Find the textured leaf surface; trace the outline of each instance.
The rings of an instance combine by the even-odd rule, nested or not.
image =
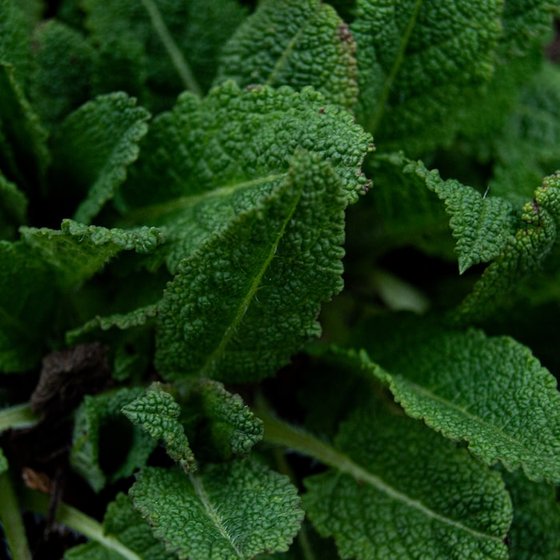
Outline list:
[[[457,332],[431,328],[426,325],[410,328],[402,319],[398,326],[390,328],[387,324],[383,333],[374,333],[368,348],[381,367],[371,362],[365,354],[355,355],[356,363],[388,385],[395,398],[410,416],[424,420],[426,424],[453,440],[466,440],[469,444],[469,450],[490,465],[499,460],[510,470],[522,467],[527,476],[536,480],[560,481],[560,394],[557,390],[555,378],[542,366],[526,347],[507,337],[487,337],[480,331]]]
[[[472,292],[466,297],[453,314],[454,319],[459,323],[466,324],[483,321],[514,302],[514,298],[526,279],[540,270],[556,244],[560,219],[560,173],[544,179],[541,187],[536,190],[533,200],[524,205],[517,230],[494,261],[486,268],[483,274],[474,286]]]
[[[560,506],[556,498],[555,488],[544,484],[536,484],[529,481],[519,473],[505,475],[507,487],[512,499],[514,510],[514,516],[512,526],[508,538],[510,550],[510,559],[515,560],[558,560],[560,556]]]
[[[112,423],[113,431],[117,424],[123,407],[130,403],[141,395],[141,389],[127,389],[123,388],[116,391],[86,397],[76,413],[70,461],[74,469],[84,477],[95,491],[101,490],[107,483],[129,476],[138,468],[144,465],[155,445],[151,438],[141,429],[137,427],[132,427],[127,430],[128,435],[117,432],[109,432],[104,429]],[[112,472],[106,472],[101,463],[101,447],[108,444],[119,449],[118,461],[115,457],[111,457],[113,468]],[[123,438],[118,442],[113,441],[113,437],[118,441],[119,435]]]
[[[169,456],[181,466],[186,473],[196,468],[196,463],[183,427],[179,421],[181,410],[179,404],[174,400],[173,396],[158,386],[154,386],[139,397],[125,406],[122,411],[133,423],[139,426],[152,438],[163,442]]]
[[[161,373],[171,380],[189,374],[239,381],[263,377],[272,373],[300,348],[303,342],[321,332],[317,319],[321,303],[328,300],[341,289],[345,197],[339,181],[330,166],[307,154],[302,154],[294,160],[293,167],[277,188],[261,204],[239,216],[233,224],[183,263],[178,274],[168,286],[159,307],[156,363]]]
[[[56,270],[58,280],[63,287],[75,286],[79,285],[99,271],[114,257],[124,251],[134,251],[140,253],[148,253],[154,250],[165,241],[161,231],[156,228],[145,227],[128,230],[116,229],[109,229],[98,226],[87,226],[71,220],[64,220],[61,226],[61,230],[53,230],[46,228],[21,228],[21,234],[26,243],[32,247],[41,255],[44,260]]]
[[[317,0],[267,0],[260,3],[256,12],[243,23],[224,48],[217,83],[232,79],[242,86],[265,84],[275,87],[288,84],[298,90],[306,86],[312,86],[323,94],[327,101],[352,109],[357,100],[357,64],[355,58],[355,42],[347,26],[332,7]]]
[[[139,152],[138,143],[148,130],[146,122],[150,115],[143,109],[137,106],[135,101],[122,93],[115,93],[104,96],[100,96],[86,104],[66,118],[59,130],[53,142],[55,178],[61,177],[77,191],[87,195],[76,211],[75,220],[82,222],[89,223],[108,201],[112,199],[118,186],[126,179],[126,167],[137,158]]]
[[[30,248],[21,242],[13,243],[0,241],[0,371],[7,372],[23,371],[32,367],[40,360],[45,344],[45,333],[50,327],[50,321],[56,299],[56,292],[51,271],[36,255]]]
[[[216,446],[226,454],[246,454],[262,439],[263,433],[262,423],[245,404],[239,395],[228,392],[221,383],[210,380],[203,380],[200,384],[200,395],[203,410],[210,423],[210,432]]]
[[[376,406],[376,411],[360,409],[342,426],[335,443],[340,452],[337,456],[345,470],[341,473],[334,469],[306,479],[307,493],[304,497],[304,506],[310,519],[321,535],[335,538],[341,557],[365,560],[429,558],[435,560],[490,559],[504,559],[508,557],[503,541],[511,520],[511,503],[498,473],[491,472],[469,457],[466,451],[457,448],[421,424],[401,416],[384,413]]]
[[[90,98],[93,67],[95,54],[94,49],[85,38],[77,31],[55,20],[51,20],[37,27],[33,38],[36,66],[31,89],[30,96],[34,106],[45,123],[51,126],[61,121],[64,117],[84,103]]]
[[[351,27],[358,46],[357,54],[360,80],[360,99],[358,113],[366,128],[374,133],[377,140],[386,144],[398,142],[400,147],[408,146],[412,149],[428,149],[430,145],[441,144],[453,137],[454,129],[453,116],[471,89],[489,80],[492,74],[495,47],[500,35],[501,2],[490,0],[457,0],[443,3],[437,0],[359,0],[357,10],[357,16]]]
[[[123,191],[120,206],[124,209],[136,208],[127,218],[127,223],[162,225],[166,227],[172,243],[167,261],[168,267],[174,273],[179,261],[197,248],[214,233],[224,229],[243,211],[252,207],[285,177],[294,153],[301,149],[317,153],[330,162],[341,178],[349,201],[356,201],[367,185],[367,181],[360,171],[362,160],[369,149],[371,138],[354,123],[351,115],[339,108],[324,105],[324,100],[319,94],[308,89],[298,94],[286,88],[275,90],[266,87],[243,92],[234,84],[228,83],[214,90],[202,102],[189,95],[182,96],[173,111],[156,119],[143,145],[142,157],[133,168]]]
[[[153,536],[149,527],[138,512],[133,508],[130,498],[123,494],[118,494],[114,502],[109,504],[103,522],[103,528],[106,534],[116,537],[122,543],[144,560],[170,560],[177,557],[173,554],[166,552],[164,546]],[[116,552],[96,542],[90,542],[84,545],[77,546],[66,552],[64,560],[123,560],[122,556]]]
[[[286,551],[298,530],[303,516],[296,490],[285,477],[273,472],[256,462],[238,461],[232,463],[208,467],[203,474],[187,477],[182,471],[147,468],[143,470],[131,491],[134,505],[150,523],[156,536],[165,542],[168,549],[189,560],[215,560],[250,559],[262,552]]]

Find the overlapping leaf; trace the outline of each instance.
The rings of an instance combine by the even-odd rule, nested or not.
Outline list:
[[[144,465],[148,457],[155,446],[155,442],[140,428],[124,424],[129,429],[115,431],[111,437],[105,428],[111,424],[114,431],[123,408],[142,394],[142,389],[124,389],[86,397],[76,414],[70,461],[74,469],[84,477],[95,491],[99,491],[108,483],[131,475],[138,468]],[[101,455],[104,448],[113,448],[115,456],[110,457],[111,469],[106,464],[108,458]],[[122,420],[127,423],[123,416]]]
[[[189,374],[239,381],[258,378],[271,374],[281,365],[308,339],[321,333],[317,318],[321,303],[328,300],[341,289],[341,267],[345,198],[339,179],[329,165],[308,154],[299,154],[283,181],[259,204],[244,213],[227,229],[209,242],[182,264],[174,280],[169,284],[159,305],[156,364],[166,378],[173,379]]]
[[[327,101],[352,109],[357,100],[357,64],[354,56],[356,47],[348,26],[339,18],[334,9],[318,0],[269,0],[260,3],[256,12],[243,23],[224,48],[218,75],[218,83],[231,78],[243,87],[258,84],[267,84],[272,86],[289,85],[299,90],[306,86],[312,86],[323,94]]]
[[[535,480],[547,480],[554,483],[560,482],[560,396],[554,378],[525,347],[509,338],[491,338],[478,331],[456,332],[425,326],[421,328],[407,325],[403,319],[398,329],[386,326],[384,333],[372,332],[367,347],[378,364],[371,362],[366,354],[354,355],[354,363],[386,384],[408,415],[424,420],[428,425],[451,439],[467,441],[471,452],[490,465],[499,460],[510,470],[522,467],[527,476]]]
[[[75,219],[81,222],[90,223],[107,202],[113,198],[117,188],[126,179],[126,169],[139,155],[138,143],[148,130],[146,122],[150,115],[144,109],[136,106],[135,100],[122,93],[115,93],[104,96],[100,96],[86,104],[66,118],[58,130],[53,142],[53,181],[61,181],[66,187],[71,188],[74,197],[78,193],[85,197],[76,210]]]
[[[495,50],[501,31],[501,2],[481,0],[456,0],[443,3],[436,0],[400,0],[396,2],[377,0],[359,0],[356,18],[351,27],[357,43],[360,90],[359,115],[366,128],[374,133],[378,141],[410,148],[415,151],[426,150],[450,140],[455,132],[457,111],[474,88],[492,77]]]
[[[329,451],[332,468],[325,473],[305,479],[307,491],[304,497],[304,506],[309,517],[321,535],[334,537],[341,557],[367,560],[427,558],[444,560],[465,558],[485,560],[508,558],[507,549],[503,542],[511,520],[511,503],[498,473],[487,470],[467,454],[417,422],[383,411],[377,403],[374,410],[360,409],[342,426],[335,442],[337,450]]]
[[[172,395],[160,387],[154,386],[136,399],[125,406],[122,410],[129,420],[139,427],[155,440],[162,440],[169,456],[179,464],[186,473],[197,467],[195,461],[183,428],[179,420],[181,410],[179,405],[174,399]]]
[[[199,475],[186,476],[182,471],[153,468],[147,468],[142,471],[130,492],[134,505],[149,522],[155,535],[165,543],[167,550],[175,552],[179,557],[194,560],[228,560],[251,559],[260,553],[287,550],[301,523],[303,515],[296,490],[284,476],[275,473],[256,461],[241,460],[228,464],[210,466]]]

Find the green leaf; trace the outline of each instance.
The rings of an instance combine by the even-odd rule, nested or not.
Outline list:
[[[34,106],[44,122],[52,127],[90,98],[93,67],[95,54],[94,50],[87,40],[77,31],[55,20],[51,20],[36,28],[33,39],[36,64],[30,95]]]
[[[171,243],[167,263],[170,270],[175,272],[180,261],[198,248],[216,232],[225,229],[241,212],[252,207],[285,177],[295,152],[302,148],[317,153],[332,164],[343,182],[348,201],[353,203],[369,184],[360,171],[362,160],[369,149],[371,138],[358,127],[348,113],[340,108],[325,105],[322,96],[308,89],[298,94],[286,88],[275,90],[265,87],[243,92],[232,82],[215,89],[202,102],[187,94],[181,96],[174,110],[157,118],[152,125],[143,145],[141,158],[131,170],[129,179],[122,189],[119,205],[126,212],[125,223],[148,224],[165,226]]]
[[[26,196],[19,190],[15,184],[7,180],[0,172],[0,238],[10,238],[14,236],[15,228],[26,221],[27,215],[27,210],[28,202]]]
[[[500,135],[495,139],[498,163],[494,171],[494,176],[490,185],[491,191],[515,202],[523,202],[532,196],[534,190],[540,183],[542,177],[555,171],[560,168],[560,70],[552,64],[545,64],[525,86],[520,95],[519,102],[514,108]]]
[[[398,415],[383,412],[378,404],[357,411],[341,428],[335,442],[338,451],[330,450],[331,469],[325,473],[306,478],[304,504],[308,517],[322,536],[334,536],[341,557],[365,560],[428,558],[432,560],[455,558],[490,560],[508,558],[507,550],[503,542],[511,520],[511,503],[498,473],[488,470],[470,458],[465,450],[459,449],[419,423]]]
[[[141,395],[142,389],[122,389],[93,396],[86,396],[76,415],[70,461],[73,467],[90,485],[98,493],[106,484],[131,475],[138,468],[144,465],[155,446],[155,442],[138,427],[131,427],[121,415],[121,409]]]
[[[285,477],[274,472],[254,461],[241,460],[228,464],[210,466],[201,474],[188,477],[181,471],[152,468],[147,468],[142,471],[130,492],[135,506],[149,522],[155,535],[165,542],[167,550],[175,552],[179,557],[194,560],[215,560],[250,559],[262,552],[286,551],[298,530],[303,516],[296,490]]]
[[[511,236],[501,252],[486,269],[469,294],[452,314],[453,320],[460,324],[469,324],[482,321],[513,304],[525,281],[540,270],[557,243],[557,233],[560,220],[560,174],[555,174],[544,179],[541,187],[536,190],[533,200],[523,206],[519,225],[514,236]]]
[[[117,495],[115,500],[109,504],[103,522],[103,528],[105,533],[114,537],[144,560],[171,560],[177,556],[166,552],[164,547],[153,535],[148,525],[133,507],[129,497],[121,493]],[[122,560],[124,557],[116,551],[105,547],[101,544],[96,542],[89,543],[75,547],[66,552],[64,558],[66,560]]]
[[[126,179],[127,167],[138,157],[139,151],[138,143],[148,130],[146,123],[150,115],[142,108],[136,106],[136,101],[121,92],[98,97],[84,105],[65,119],[53,140],[53,154],[54,180],[58,179],[71,186],[73,191],[87,195],[76,210],[75,220],[89,224],[108,201],[112,199],[118,186]]]
[[[52,272],[46,264],[38,258],[32,249],[21,242],[11,243],[0,240],[0,372],[20,372],[31,368],[38,362],[46,345],[45,334],[51,327],[50,322],[58,296],[53,279]]]
[[[180,465],[186,473],[196,469],[196,462],[183,428],[179,420],[181,409],[178,403],[174,400],[173,396],[160,387],[155,385],[138,398],[124,406],[122,412],[133,424],[137,425],[151,437],[155,440],[162,440],[169,456]]]
[[[232,78],[241,86],[251,86],[255,84],[265,84],[273,86],[289,85],[298,90],[310,85],[322,93],[327,102],[341,105],[350,109],[356,104],[358,92],[357,83],[357,65],[355,57],[356,45],[348,27],[332,7],[317,0],[266,0],[259,3],[257,11],[242,24],[224,48],[218,73],[217,84]],[[276,40],[269,40],[272,34]]]
[[[22,237],[36,252],[47,263],[56,271],[58,281],[63,288],[74,287],[78,286],[98,272],[113,258],[123,251],[134,251],[142,254],[152,252],[165,241],[163,233],[156,228],[145,227],[128,230],[116,229],[109,229],[98,226],[87,226],[71,220],[63,220],[60,230],[53,230],[46,228],[29,228],[25,227],[20,229]]]
[[[23,10],[20,2],[12,0],[0,0],[0,61],[15,68],[17,72],[17,77],[21,84],[25,85],[25,80],[29,77],[31,65],[31,49],[29,37],[29,27],[24,10]]]
[[[468,441],[470,451],[489,466],[500,460],[509,471],[521,467],[530,479],[560,483],[560,394],[557,390],[555,378],[542,366],[526,347],[507,337],[487,337],[479,330],[462,332],[430,327],[428,323],[408,325],[403,318],[392,328],[385,323],[381,333],[373,332],[367,347],[380,366],[370,360],[365,353],[349,355],[356,366],[371,374],[388,386],[397,401],[411,417],[424,420],[427,425],[455,441]]]
[[[437,1],[405,0],[390,2],[379,0],[359,0],[357,14],[351,28],[358,46],[357,53],[360,82],[360,101],[358,105],[358,114],[366,129],[374,133],[378,142],[417,152],[445,143],[452,139],[456,129],[456,116],[466,98],[480,85],[488,81],[492,76],[495,48],[501,32],[500,18],[502,3],[495,0],[455,0],[443,4]]]
[[[508,538],[510,550],[510,559],[515,560],[558,560],[560,556],[560,506],[557,502],[555,488],[542,484],[536,484],[528,481],[519,473],[505,475],[506,484],[512,499],[514,510],[513,522]]]
[[[442,180],[436,170],[428,171],[422,163],[411,163],[409,167],[404,169],[404,173],[414,173],[425,182],[427,188],[436,194],[440,200],[444,202],[446,211],[450,218],[449,224],[456,242],[456,251],[458,255],[459,269],[461,274],[475,264],[487,262],[499,255],[511,237],[513,230],[512,208],[508,202],[500,198],[492,196],[482,196],[473,188],[466,186],[455,180]]]
[[[211,437],[215,444],[226,456],[247,454],[262,438],[263,434],[262,423],[245,404],[239,395],[228,392],[221,383],[210,380],[202,380],[199,384],[199,393],[203,412],[210,422],[209,430]]]
[[[239,215],[229,228],[215,237],[181,265],[179,272],[166,289],[158,313],[156,366],[166,379],[176,379],[189,374],[239,381],[254,380],[273,373],[310,338],[321,334],[317,318],[321,303],[327,301],[341,289],[345,196],[338,178],[329,165],[309,154],[302,153],[295,157],[292,168],[276,188],[255,207]]]

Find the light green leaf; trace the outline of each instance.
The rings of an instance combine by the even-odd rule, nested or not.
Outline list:
[[[130,498],[123,494],[118,494],[115,500],[109,504],[103,522],[103,528],[105,533],[117,538],[124,545],[137,554],[143,560],[171,560],[177,557],[173,554],[167,553],[163,545],[153,536],[149,527],[138,512],[133,508]],[[72,548],[65,553],[64,560],[123,560],[124,557],[115,550],[108,548],[97,542],[91,542]]]
[[[52,328],[51,320],[57,300],[57,294],[51,269],[36,255],[32,249],[21,242],[11,243],[0,240],[0,372],[20,372],[31,368],[37,363],[42,355],[46,342],[45,333]]]
[[[298,530],[303,516],[296,490],[285,477],[254,461],[243,460],[227,464],[209,466],[202,474],[188,477],[181,471],[152,468],[147,468],[142,471],[130,492],[135,506],[149,522],[155,535],[166,543],[166,549],[191,560],[219,560],[250,559],[262,552],[286,551]]]
[[[262,439],[263,433],[262,423],[245,404],[239,395],[228,392],[221,383],[210,380],[202,380],[199,385],[199,392],[203,412],[210,424],[209,429],[210,434],[215,444],[226,456],[233,454],[241,455],[246,454]]]
[[[86,396],[76,414],[70,460],[72,466],[90,485],[96,492],[100,491],[106,484],[131,475],[138,468],[144,465],[155,446],[155,442],[138,427],[132,427],[121,415],[121,409],[141,395],[142,389],[122,389],[93,396]],[[111,456],[103,456],[103,448],[109,446]],[[110,426],[110,431],[106,430]]]
[[[137,425],[151,437],[155,440],[162,440],[169,456],[180,465],[185,472],[196,470],[196,462],[183,428],[179,420],[181,410],[179,405],[169,393],[159,386],[153,385],[150,389],[123,408],[122,412],[133,424]]]
[[[477,87],[490,79],[493,71],[495,50],[501,31],[501,2],[496,0],[456,0],[443,3],[438,0],[358,0],[356,18],[351,27],[358,46],[357,53],[360,82],[360,101],[358,105],[358,114],[366,129],[374,133],[378,142],[418,152],[450,141],[456,131],[456,117],[462,105]]]
[[[78,286],[98,272],[114,257],[124,251],[134,251],[142,254],[152,252],[165,241],[163,233],[156,228],[145,227],[128,230],[116,229],[109,229],[98,226],[87,226],[71,220],[63,220],[60,230],[53,230],[46,228],[29,228],[25,227],[20,229],[22,237],[28,245],[32,247],[56,272],[58,282],[65,288]]]
[[[348,27],[332,7],[317,0],[266,0],[259,3],[257,11],[242,24],[224,48],[218,73],[217,84],[232,78],[241,86],[264,84],[274,86],[289,85],[300,91],[304,86],[312,86],[323,94],[327,102],[341,105],[350,109],[356,104],[358,92],[357,83],[357,65],[355,57],[356,45]],[[269,40],[272,34],[275,41]]]
[[[506,484],[512,499],[514,510],[513,522],[508,538],[511,560],[558,560],[560,556],[560,506],[556,498],[555,488],[544,484],[536,484],[529,481],[520,473],[505,474]]]
[[[512,305],[523,286],[523,282],[539,271],[558,242],[558,227],[560,223],[560,174],[555,174],[544,179],[541,187],[536,190],[533,200],[523,206],[519,225],[515,234],[508,241],[499,255],[486,269],[469,294],[452,314],[453,320],[460,324],[470,324],[487,319],[502,309]]]
[[[324,448],[330,459],[331,469],[325,473],[307,478],[304,507],[309,518],[321,535],[334,537],[341,557],[362,560],[408,559],[427,558],[431,560],[470,559],[490,560],[507,559],[507,550],[503,542],[511,520],[511,502],[498,473],[488,470],[470,458],[465,450],[457,448],[418,422],[383,411],[381,406],[376,405],[360,409],[342,425],[335,442],[337,450]]]
[[[327,301],[342,288],[342,244],[344,237],[344,210],[346,198],[338,178],[329,165],[320,161],[316,155],[302,153],[295,157],[293,165],[279,185],[250,210],[241,213],[228,229],[217,235],[192,256],[183,262],[174,280],[167,287],[158,312],[156,365],[166,379],[177,379],[188,374],[237,381],[254,380],[273,373],[310,338],[321,334],[317,318],[321,303]]]
[[[87,101],[91,96],[91,90],[92,74],[95,54],[94,50],[87,40],[77,31],[55,20],[50,20],[36,28],[33,39],[34,43],[34,53],[36,62],[30,94],[34,106],[45,123],[51,126],[58,123],[71,112]]]
[[[431,327],[427,323],[407,325],[402,318],[394,328],[386,325],[380,333],[371,333],[371,340],[367,346],[378,365],[370,360],[365,353],[348,355],[353,364],[386,384],[408,415],[423,420],[427,425],[454,440],[468,442],[470,451],[490,466],[500,460],[509,471],[521,467],[530,479],[560,483],[560,394],[557,390],[555,378],[542,366],[526,347],[507,337],[486,337],[481,331],[471,330],[465,332],[449,331]]]
[[[70,185],[76,192],[87,196],[75,212],[75,220],[89,224],[107,202],[112,199],[118,186],[125,180],[128,166],[138,157],[139,151],[138,143],[148,130],[146,123],[150,115],[142,108],[136,106],[136,101],[121,92],[98,97],[84,105],[65,119],[53,140],[53,153],[54,181],[59,180]]]

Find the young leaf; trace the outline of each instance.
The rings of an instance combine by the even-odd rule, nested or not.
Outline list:
[[[112,199],[118,186],[125,180],[127,167],[138,157],[139,150],[138,143],[148,130],[146,123],[150,115],[143,108],[137,107],[135,100],[122,93],[115,93],[104,96],[100,96],[86,104],[66,118],[58,130],[53,142],[53,155],[54,178],[61,178],[77,192],[87,195],[76,210],[75,220],[89,224],[107,202]]]
[[[508,537],[511,560],[558,560],[560,556],[560,506],[557,502],[555,488],[542,484],[537,484],[530,482],[519,473],[505,474],[505,481],[513,502],[514,512],[513,522]]]
[[[155,538],[147,524],[133,507],[129,497],[121,493],[117,495],[115,500],[109,504],[103,522],[103,527],[105,534],[117,537],[120,542],[138,555],[143,560],[171,560],[177,557],[165,551],[164,545]],[[123,560],[123,556],[116,551],[105,547],[100,543],[94,541],[75,547],[65,553],[64,560]]]
[[[140,428],[128,425],[121,431],[114,432],[109,442],[109,433],[104,429],[108,426],[115,430],[122,408],[139,397],[142,389],[129,389],[123,388],[116,391],[86,397],[76,414],[72,448],[70,458],[73,468],[84,477],[96,492],[100,491],[106,484],[131,475],[136,469],[144,465],[156,443]],[[110,472],[107,466],[102,464],[103,459],[101,454],[103,445],[110,445],[116,449],[120,447],[118,454],[110,458],[112,465]]]
[[[239,381],[258,379],[271,374],[297,351],[306,340],[321,333],[317,318],[321,303],[328,300],[341,289],[345,196],[338,178],[329,165],[320,161],[316,155],[301,153],[295,157],[292,167],[277,188],[260,204],[240,215],[227,230],[215,237],[181,265],[179,272],[167,288],[159,307],[158,318],[156,363],[159,370],[167,379],[176,379],[189,374]]]
[[[169,456],[181,466],[186,473],[196,469],[196,462],[183,428],[179,420],[181,409],[170,393],[155,385],[135,400],[127,404],[122,410],[123,414],[134,424],[139,425],[153,440],[162,440]]]
[[[263,84],[274,86],[289,85],[298,90],[310,85],[322,93],[328,102],[338,104],[350,109],[354,107],[357,100],[357,66],[355,58],[355,43],[348,27],[332,7],[317,0],[267,0],[259,3],[257,11],[243,23],[223,49],[217,83],[233,78],[240,86]],[[274,42],[269,39],[274,34]]]
[[[311,521],[322,536],[334,536],[341,557],[361,560],[429,558],[433,560],[463,558],[486,560],[507,559],[507,550],[503,542],[511,520],[511,502],[498,473],[488,470],[470,458],[465,450],[459,449],[419,423],[381,410],[381,406],[375,405],[375,413],[371,407],[359,409],[341,428],[335,442],[336,451],[328,446],[323,447],[331,468],[328,472],[305,479],[307,491],[304,497],[304,507]]]
[[[239,460],[230,464],[212,465],[199,475],[186,476],[182,471],[147,467],[142,471],[130,492],[134,505],[149,522],[155,535],[165,543],[167,549],[176,553],[179,557],[194,560],[224,560],[253,559],[258,553],[285,551],[299,529],[303,516],[296,490],[285,477],[273,472],[255,461]]]
[[[11,243],[0,240],[0,372],[19,372],[31,368],[39,361],[46,343],[45,334],[49,328],[57,297],[52,271],[42,260],[38,259],[33,250],[21,242]]]
[[[210,380],[202,380],[199,385],[199,393],[204,415],[208,418],[210,425],[209,430],[216,447],[220,449],[225,456],[246,454],[262,439],[263,433],[262,423],[244,403],[239,395],[228,392],[221,383]]]
[[[396,330],[386,326],[383,333],[372,333],[368,348],[381,367],[371,361],[365,353],[351,355],[356,366],[370,373],[389,387],[395,398],[408,415],[425,421],[427,425],[451,439],[467,441],[471,452],[491,466],[499,459],[509,471],[521,467],[529,478],[558,483],[560,478],[560,397],[554,377],[543,367],[527,348],[509,338],[503,337],[491,338],[476,330],[464,332],[430,328],[425,324],[420,328],[407,328],[405,323]]]
[[[163,233],[156,228],[145,227],[127,230],[117,229],[109,229],[98,226],[87,226],[71,220],[63,220],[60,231],[46,228],[21,228],[22,237],[28,245],[32,247],[38,255],[56,271],[57,280],[63,288],[76,287],[98,272],[114,257],[124,251],[134,251],[138,253],[148,253],[153,251],[165,241]]]
[[[457,323],[466,324],[483,321],[502,308],[511,305],[524,280],[539,270],[558,242],[557,233],[560,220],[560,174],[555,174],[544,179],[541,187],[536,190],[533,200],[524,205],[519,226],[514,236],[510,238],[499,255],[486,269],[472,290],[453,313],[452,317]]]

